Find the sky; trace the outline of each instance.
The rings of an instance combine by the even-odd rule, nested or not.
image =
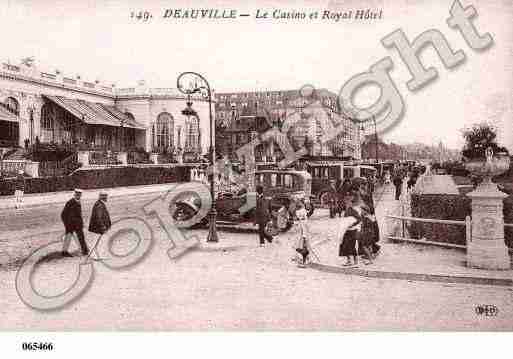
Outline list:
[[[392,78],[406,105],[405,115],[400,124],[384,136],[385,140],[401,143],[421,142],[427,144],[437,144],[441,140],[450,148],[462,147],[461,128],[474,123],[489,121],[500,127],[499,139],[513,151],[513,24],[513,0],[462,1],[463,6],[474,5],[479,15],[473,22],[480,33],[490,32],[495,44],[485,52],[476,52],[470,49],[460,34],[446,25],[452,0],[396,0],[252,1],[186,1],[134,0],[130,1],[54,0],[0,0],[0,28],[2,32],[2,53],[0,60],[16,63],[23,57],[34,56],[38,67],[52,71],[58,69],[65,75],[81,75],[84,80],[97,80],[120,87],[132,87],[144,79],[149,87],[176,87],[176,78],[183,71],[201,72],[217,92],[233,91],[298,89],[306,84],[338,92],[345,82],[358,73],[368,71],[370,66],[387,56],[393,60]],[[439,78],[413,94],[405,85],[411,76],[396,50],[384,48],[380,40],[398,28],[402,29],[410,41],[427,29],[437,29],[444,34],[453,50],[463,50],[466,56],[465,64],[451,70],[445,68],[433,49],[423,50],[421,58],[426,67],[433,66],[438,70]],[[306,12],[330,10],[336,12],[367,8],[383,10],[383,19],[363,21],[347,20],[340,21],[265,19],[255,19],[256,11]],[[252,16],[226,20],[163,19],[165,9],[188,9],[193,8],[235,10]],[[360,106],[369,106],[379,97],[379,89],[370,87],[359,91],[354,101]],[[144,22],[131,18],[131,12],[147,11],[154,16],[150,21]]]

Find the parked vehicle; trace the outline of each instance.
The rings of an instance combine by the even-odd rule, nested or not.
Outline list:
[[[323,208],[328,208],[331,196],[332,189],[330,187],[330,181],[334,181],[341,184],[343,180],[347,178],[351,179],[357,177],[362,177],[366,178],[377,172],[375,167],[368,165],[348,165],[343,161],[310,161],[306,163],[306,168],[312,177],[312,195],[318,204]]]
[[[273,221],[273,226],[268,230],[275,234],[280,231],[288,231],[293,224],[296,200],[303,201],[309,217],[313,214],[314,208],[311,202],[311,176],[307,171],[284,170],[262,170],[255,172],[254,177],[255,187],[259,185],[263,186],[265,196],[270,198]],[[245,223],[255,223],[255,216],[256,192],[248,192],[242,191],[238,193],[225,192],[217,193],[216,203],[217,219],[218,224],[229,226]],[[176,211],[173,215],[177,221],[191,219],[201,208],[201,200],[192,196],[178,200],[176,204]],[[209,219],[205,217],[200,221],[200,225],[207,223]],[[246,211],[241,211],[246,207],[251,207]],[[244,206],[248,203],[254,206]]]

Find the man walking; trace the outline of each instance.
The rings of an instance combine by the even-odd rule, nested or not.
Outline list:
[[[328,193],[327,198],[328,196],[329,214],[330,218],[335,218],[337,210],[337,194],[336,181],[334,180],[330,180],[330,184],[328,189]]]
[[[61,214],[61,218],[65,228],[65,235],[62,256],[71,257],[71,255],[68,251],[71,238],[75,232],[78,239],[83,255],[88,255],[89,251],[85,239],[83,229],[83,223],[81,203],[80,201],[82,193],[81,189],[75,189],[73,198],[67,202]]]
[[[15,186],[15,207],[16,209],[21,208],[23,202],[23,198],[26,184],[23,170],[20,170],[16,179]]]
[[[397,172],[394,177],[393,182],[393,183],[395,187],[395,199],[398,200],[400,199],[401,191],[402,191],[403,179],[401,174],[399,173],[401,172]]]
[[[89,227],[88,229],[90,232],[102,235],[110,229],[111,225],[111,221],[109,213],[107,209],[106,204],[108,196],[106,192],[102,191],[99,196],[99,198],[93,207],[91,215]]]
[[[270,243],[272,243],[272,236],[266,232],[266,226],[269,221],[271,216],[270,203],[264,196],[263,187],[259,185],[256,189],[257,193],[256,213],[255,214],[258,227],[260,246],[264,246],[266,240]]]

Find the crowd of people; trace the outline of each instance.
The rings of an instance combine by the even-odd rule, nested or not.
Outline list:
[[[351,266],[358,265],[358,258],[362,256],[365,264],[371,264],[380,251],[379,240],[379,226],[375,216],[374,193],[376,179],[372,177],[366,179],[362,178],[347,179],[338,185],[334,181],[330,184],[331,188],[329,203],[330,218],[339,217],[341,222],[346,222],[351,216],[351,225],[340,233],[338,255],[346,259],[344,266]],[[298,227],[298,235],[294,247],[297,255],[293,258],[300,267],[304,267],[316,254],[311,245],[311,239],[306,211],[303,203],[299,201],[296,205],[295,220]]]
[[[330,190],[327,192],[330,218],[343,217],[344,225],[339,238],[340,242],[337,255],[346,259],[342,266],[358,266],[360,257],[364,259],[364,264],[372,264],[379,253],[381,248],[378,243],[380,238],[379,227],[375,214],[374,192],[378,181],[374,174],[366,178],[359,178],[346,179],[342,182],[331,180],[330,185]],[[399,200],[401,195],[404,181],[406,180],[408,192],[413,190],[421,171],[417,168],[399,167],[392,173],[385,171],[383,185],[393,184],[395,188],[395,199]],[[296,215],[299,226],[299,233],[298,240],[295,246],[297,252],[300,256],[296,259],[302,267],[309,260],[309,256],[314,252],[311,247],[309,234],[306,228],[306,217],[301,214]]]

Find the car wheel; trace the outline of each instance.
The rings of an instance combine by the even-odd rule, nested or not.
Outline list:
[[[172,213],[173,218],[177,223],[184,222],[191,220],[197,213],[197,209],[193,207],[187,202],[176,202],[176,208],[173,214]],[[194,225],[190,228],[202,227],[206,223],[208,223],[208,219],[206,217]]]

